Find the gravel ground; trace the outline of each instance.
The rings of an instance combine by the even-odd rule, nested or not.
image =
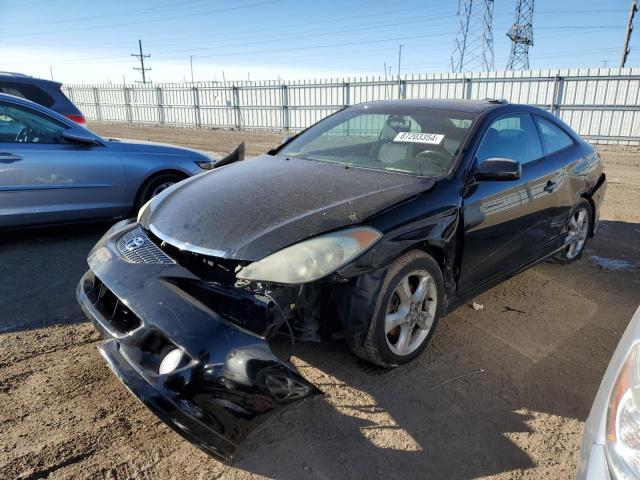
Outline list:
[[[449,478],[574,478],[583,424],[605,368],[622,333],[640,300],[640,153],[612,149],[604,152],[609,182],[599,233],[589,244],[583,260],[567,268],[545,262],[476,298],[485,308],[478,311],[464,306],[442,320],[425,355],[409,365],[390,371],[380,371],[355,361],[342,342],[300,347],[294,362],[304,375],[327,394],[284,410],[252,434],[241,446],[232,465],[226,465],[203,454],[157,420],[115,379],[95,349],[100,339],[76,306],[73,289],[86,268],[85,255],[107,226],[102,224],[44,229],[0,234],[0,478],[29,478],[179,479],[188,478]],[[212,131],[91,124],[102,135],[148,139],[191,146],[215,152],[226,152],[245,139],[249,155],[278,144],[280,134]],[[466,377],[440,385],[443,381],[478,370]]]

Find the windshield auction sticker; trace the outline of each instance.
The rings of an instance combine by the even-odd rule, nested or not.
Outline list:
[[[396,142],[421,143],[426,144],[440,144],[446,135],[441,134],[437,134],[417,132],[401,132],[396,135],[393,141]]]

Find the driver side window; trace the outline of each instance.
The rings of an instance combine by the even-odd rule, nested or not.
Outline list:
[[[518,161],[523,165],[543,157],[542,145],[535,125],[530,115],[526,114],[513,114],[498,118],[488,128],[477,151],[476,156],[478,163],[490,158],[506,158]]]
[[[9,104],[0,103],[0,143],[58,143],[63,131],[68,127],[61,123],[57,122],[42,115],[37,112],[33,111]]]

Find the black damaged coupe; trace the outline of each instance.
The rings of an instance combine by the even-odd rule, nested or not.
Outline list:
[[[320,392],[269,346],[277,334],[311,342],[343,337],[355,355],[381,366],[394,366],[411,361],[425,349],[440,317],[482,292],[548,257],[567,264],[579,258],[589,237],[595,232],[606,182],[599,154],[558,118],[538,108],[493,100],[479,101],[398,100],[360,104],[335,113],[262,156],[225,165],[172,186],[143,206],[136,220],[125,220],[112,227],[89,253],[89,267],[76,292],[81,306],[105,338],[99,350],[114,372],[140,400],[179,433],[209,453],[226,458],[254,426],[281,407]]]

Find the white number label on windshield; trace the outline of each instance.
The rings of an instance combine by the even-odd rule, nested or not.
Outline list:
[[[441,134],[437,134],[417,132],[399,132],[396,136],[393,141],[396,142],[421,143],[428,144],[434,144],[436,145],[441,143],[445,136],[446,135]]]

